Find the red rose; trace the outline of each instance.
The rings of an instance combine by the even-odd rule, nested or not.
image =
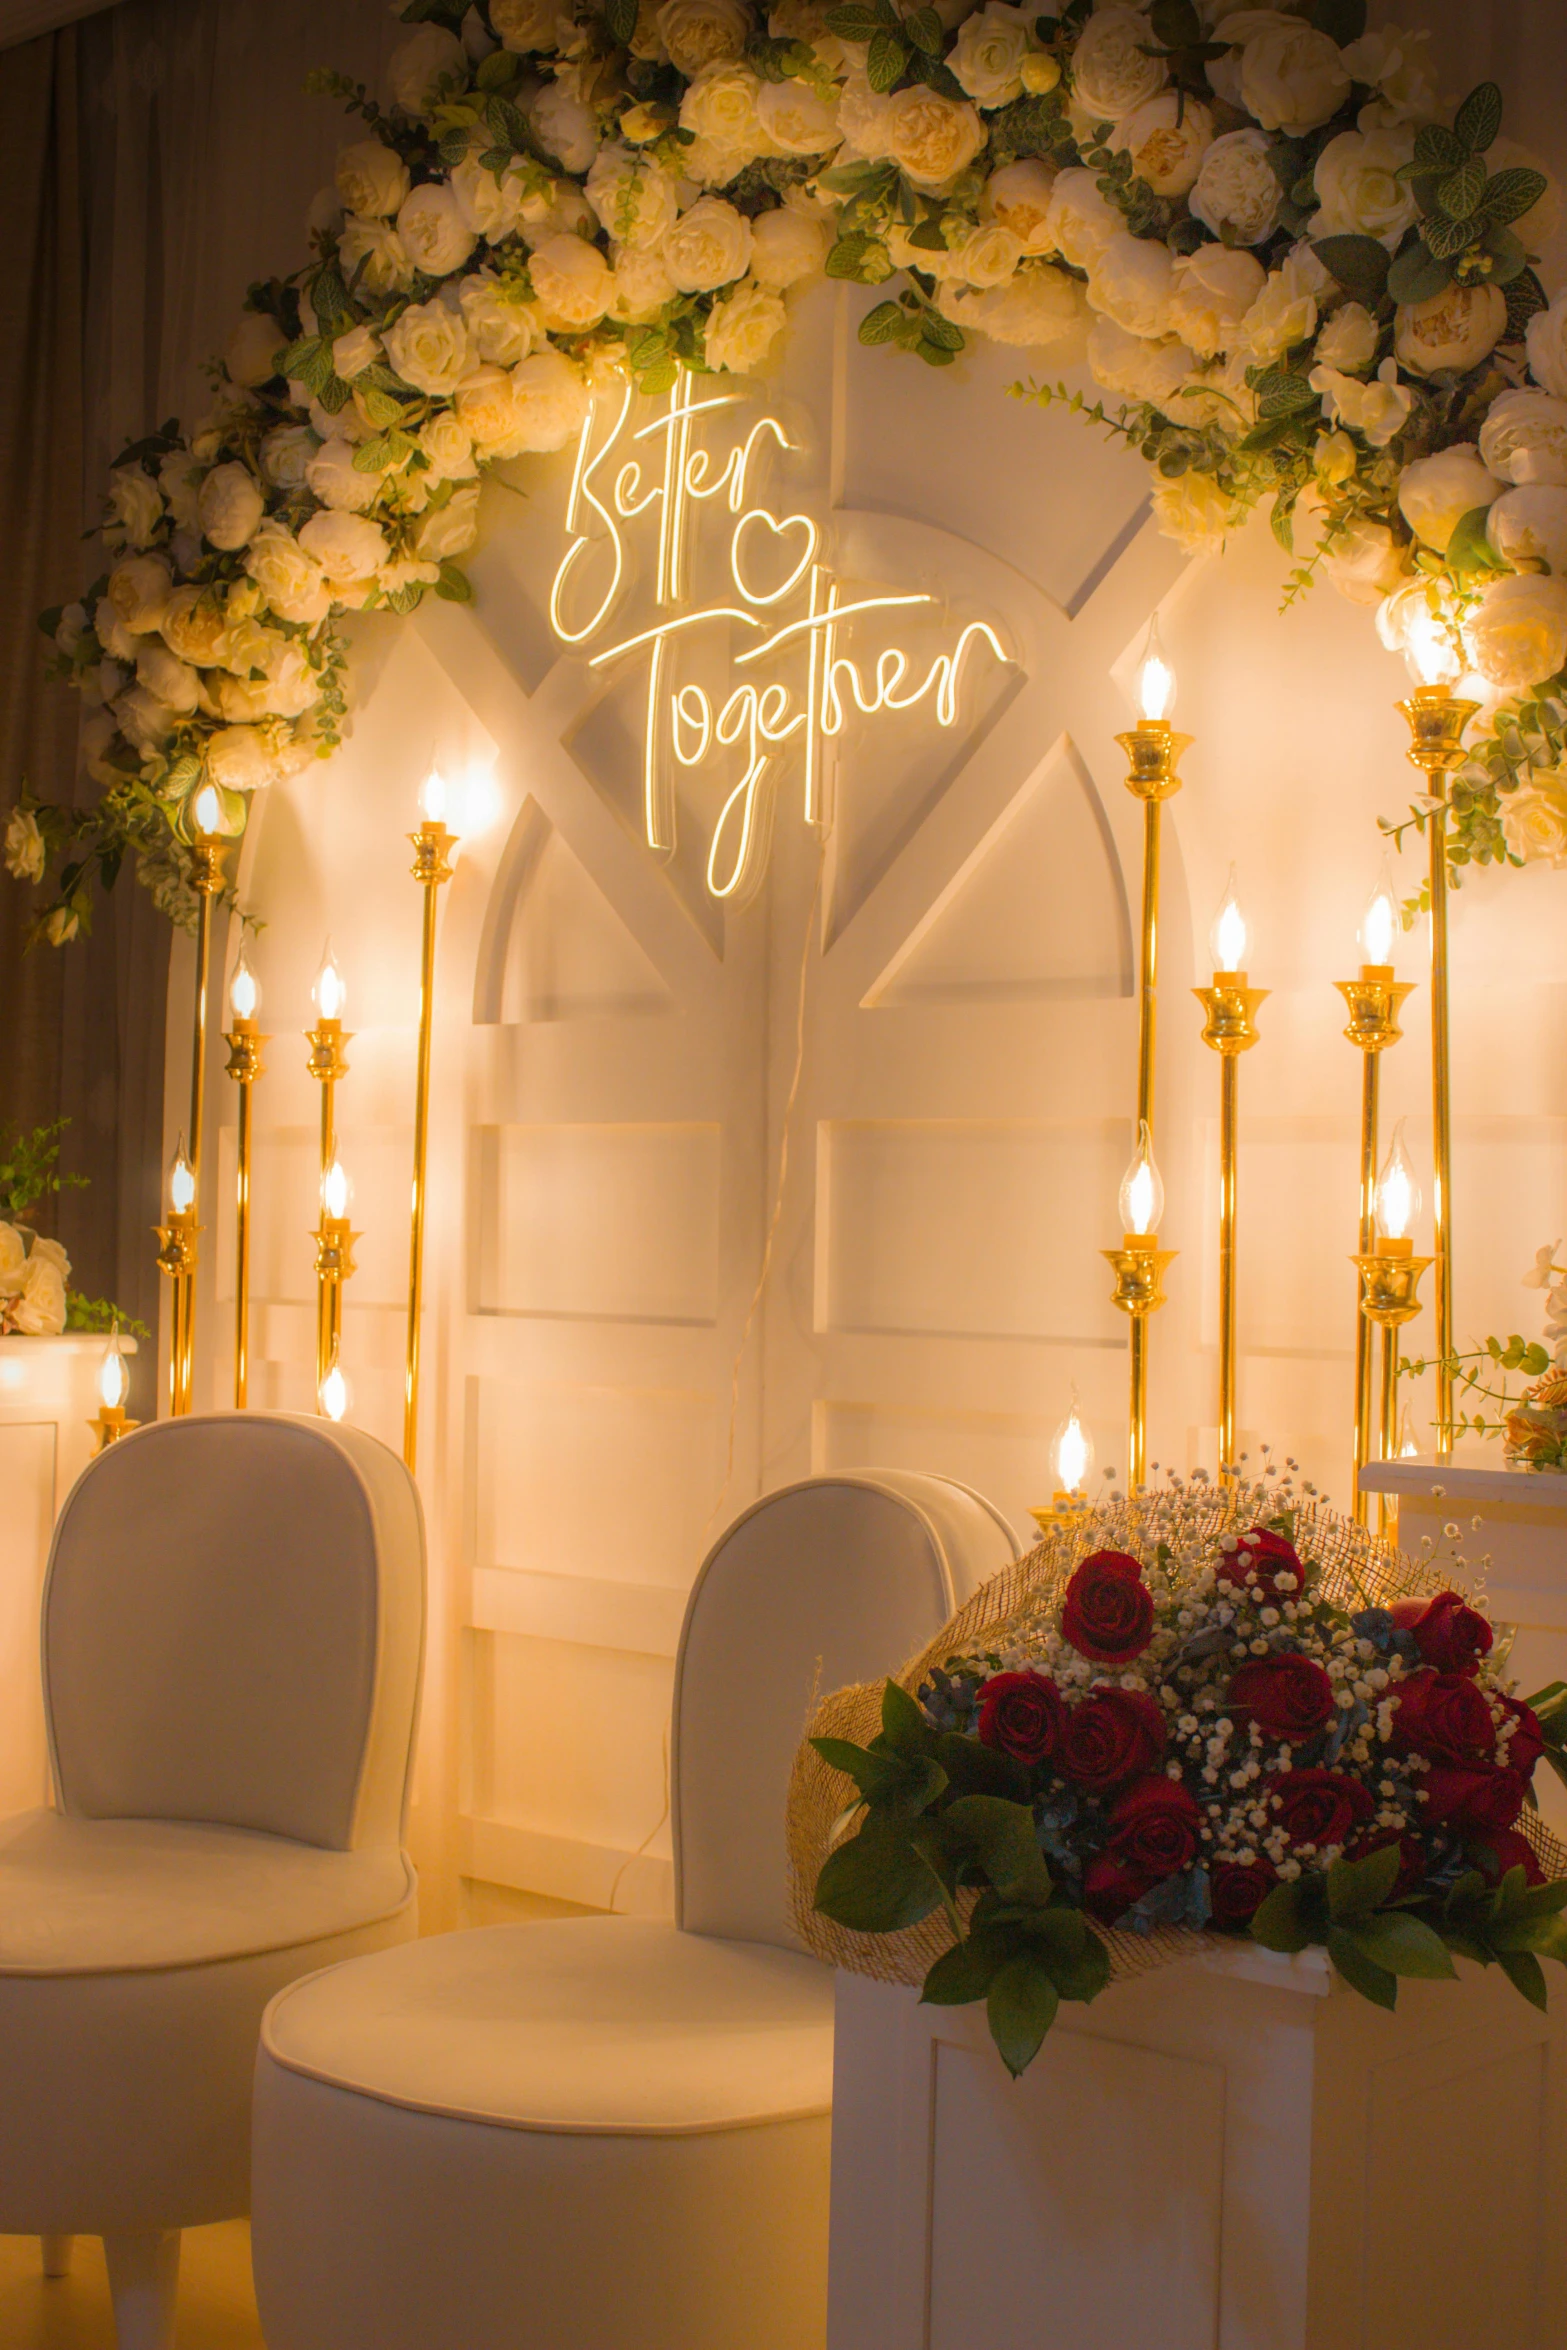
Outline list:
[[[1546,1883],[1545,1872],[1532,1846],[1523,1834],[1511,1828],[1492,1831],[1475,1840],[1470,1856],[1493,1883],[1497,1883],[1515,1866],[1522,1868],[1530,1886]]]
[[[1322,1666],[1302,1655],[1290,1652],[1255,1660],[1240,1667],[1230,1681],[1227,1700],[1231,1712],[1254,1720],[1265,1736],[1297,1744],[1314,1736],[1332,1720],[1337,1710],[1331,1681]]]
[[[997,1674],[981,1685],[978,1734],[982,1743],[1005,1752],[1024,1764],[1038,1764],[1053,1759],[1061,1740],[1066,1718],[1065,1704],[1053,1681],[1033,1670]]]
[[[1101,1795],[1156,1766],[1165,1750],[1166,1732],[1162,1709],[1150,1695],[1109,1687],[1092,1692],[1069,1710],[1057,1759],[1062,1775],[1088,1792]]]
[[[1451,1589],[1431,1599],[1406,1599],[1395,1602],[1389,1611],[1394,1625],[1412,1632],[1424,1662],[1444,1674],[1469,1674],[1477,1670],[1480,1658],[1492,1650],[1494,1635],[1490,1622]]]
[[[1079,1565],[1067,1585],[1062,1618],[1063,1635],[1085,1658],[1102,1663],[1126,1663],[1139,1654],[1147,1644],[1153,1623],[1153,1599],[1142,1579],[1139,1561],[1123,1553],[1103,1551],[1091,1555]]]
[[[1323,1847],[1347,1843],[1355,1828],[1371,1816],[1375,1806],[1369,1792],[1358,1780],[1326,1769],[1302,1769],[1276,1775],[1271,1785],[1273,1807],[1291,1842]]]
[[[1271,1862],[1259,1856],[1247,1865],[1231,1862],[1220,1863],[1211,1871],[1212,1924],[1217,1930],[1238,1931],[1247,1927],[1262,1902],[1278,1883],[1277,1873]]]
[[[1230,1554],[1230,1570],[1226,1579],[1246,1583],[1272,1603],[1291,1598],[1298,1599],[1305,1589],[1306,1571],[1295,1549],[1282,1535],[1256,1526],[1240,1538],[1237,1550]]]
[[[1398,1684],[1398,1703],[1391,1722],[1394,1748],[1442,1762],[1466,1765],[1491,1757],[1495,1741],[1495,1729],[1488,1703],[1471,1678],[1426,1668]]]
[[[1191,1865],[1197,1856],[1202,1813],[1186,1787],[1163,1776],[1149,1776],[1134,1781],[1117,1800],[1110,1815],[1109,1853],[1127,1868],[1141,1871],[1157,1882]]]
[[[1084,1903],[1090,1914],[1106,1925],[1114,1925],[1133,1904],[1151,1890],[1156,1880],[1145,1872],[1130,1869],[1107,1853],[1097,1856],[1089,1862],[1084,1873]]]
[[[1428,1798],[1422,1814],[1428,1824],[1449,1826],[1465,1834],[1484,1835],[1511,1828],[1523,1807],[1526,1783],[1510,1770],[1474,1769],[1435,1763],[1422,1780]]]
[[[1545,1740],[1538,1718],[1528,1705],[1512,1698],[1504,1698],[1500,1700],[1505,1716],[1515,1725],[1506,1749],[1506,1768],[1527,1782],[1532,1779],[1535,1769],[1545,1750]]]

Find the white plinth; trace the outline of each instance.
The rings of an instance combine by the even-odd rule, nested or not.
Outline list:
[[[1403,1984],[1394,2017],[1348,1993],[1316,1952],[1292,1961],[1245,1949],[1113,1986],[1090,2008],[1068,2007],[1024,2080],[1014,2085],[988,2041],[982,2009],[921,2008],[916,1993],[839,1975],[828,2350],[1192,2350],[1554,2350],[1567,2307],[1563,2034],[1493,1971],[1464,1967],[1461,1984]]]
[[[39,1607],[44,1569],[55,1518],[68,1490],[93,1453],[89,1423],[98,1412],[98,1377],[107,1342],[102,1335],[0,1338],[0,1603],[0,1817],[44,1802],[48,1789],[39,1664]],[[122,1341],[126,1354],[135,1353],[134,1341]]]

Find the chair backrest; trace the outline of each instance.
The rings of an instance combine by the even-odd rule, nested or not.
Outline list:
[[[788,1778],[815,1694],[892,1673],[931,1638],[977,1587],[1019,1554],[1013,1531],[988,1503],[948,1479],[904,1472],[868,1471],[810,1480],[770,1495],[749,1509],[723,1535],[701,1569],[688,1604],[676,1668],[671,1767],[677,1922],[686,1930],[798,1948],[789,1917],[785,1825]]]
[[[338,1850],[401,1842],[423,1648],[425,1544],[418,1493],[402,1461],[369,1435],[319,1420],[249,1412],[160,1422],[108,1449],[83,1473],[68,1498],[54,1535],[43,1605],[44,1694],[59,1807],[78,1816],[152,1818],[239,1826]]]

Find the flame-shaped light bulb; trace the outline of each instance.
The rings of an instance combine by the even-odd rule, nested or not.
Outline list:
[[[110,1338],[99,1371],[98,1386],[101,1403],[106,1412],[115,1412],[124,1406],[129,1390],[129,1370],[122,1350],[117,1320],[113,1325]]]
[[[1368,904],[1360,926],[1359,941],[1364,965],[1386,969],[1392,967],[1394,944],[1401,931],[1401,919],[1388,865],[1384,859],[1376,888]]]
[[[448,809],[448,786],[440,770],[432,767],[421,785],[419,795],[419,807],[422,820],[432,825],[445,823]]]
[[[1159,723],[1168,719],[1175,697],[1176,680],[1174,671],[1164,655],[1157,614],[1151,620],[1138,675],[1138,706],[1141,719],[1146,723]]]
[[[261,998],[260,984],[250,963],[246,946],[242,943],[230,981],[230,1000],[231,1016],[237,1021],[253,1021],[258,1014]]]
[[[1405,656],[1411,674],[1421,688],[1452,688],[1463,674],[1464,664],[1451,615],[1424,592],[1411,597],[1400,615]]]
[[[346,986],[334,956],[329,938],[325,946],[322,961],[312,988],[312,999],[322,1019],[340,1019],[346,1002]]]
[[[334,1422],[341,1422],[345,1417],[352,1402],[352,1391],[334,1350],[333,1357],[318,1386],[318,1399],[323,1416]]]
[[[1250,939],[1249,929],[1236,897],[1234,866],[1230,870],[1225,893],[1212,928],[1211,943],[1215,973],[1219,975],[1236,976],[1245,973]]]
[[[193,823],[197,833],[209,837],[219,832],[223,821],[223,809],[221,797],[216,787],[209,781],[196,793],[192,810]]]
[[[1056,1430],[1050,1449],[1050,1457],[1057,1491],[1072,1494],[1081,1493],[1093,1468],[1094,1448],[1092,1437],[1081,1418],[1075,1389],[1068,1413]]]
[[[1409,1238],[1422,1206],[1422,1196],[1404,1141],[1404,1123],[1401,1119],[1395,1130],[1391,1146],[1375,1189],[1375,1215],[1378,1234],[1384,1240],[1401,1242]]]
[[[195,1174],[187,1155],[185,1137],[181,1132],[170,1174],[169,1191],[171,1207],[177,1213],[187,1213],[193,1205],[196,1193]]]
[[[340,1159],[336,1155],[323,1174],[321,1182],[321,1200],[323,1215],[334,1221],[342,1221],[347,1217],[352,1197],[352,1185]]]
[[[1140,1125],[1137,1148],[1123,1178],[1119,1192],[1119,1204],[1123,1233],[1130,1237],[1144,1238],[1157,1233],[1164,1211],[1164,1187],[1153,1156],[1150,1131],[1145,1121]]]
[[[1413,1431],[1409,1408],[1406,1404],[1401,1424],[1400,1439],[1397,1458],[1418,1458],[1419,1448]]]

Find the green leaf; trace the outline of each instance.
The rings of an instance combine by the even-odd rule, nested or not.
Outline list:
[[[940,56],[943,45],[942,21],[933,6],[921,6],[904,18],[904,31],[914,46],[927,55]]]
[[[1060,1998],[1050,1974],[1038,1960],[1020,1955],[1003,1965],[990,1984],[987,2000],[987,2014],[992,2037],[1010,2073],[1017,2079],[1033,2060],[1056,2017]]]
[[[1362,1861],[1336,1860],[1327,1873],[1327,1890],[1330,1915],[1336,1924],[1347,1925],[1372,1915],[1390,1897],[1400,1871],[1402,1854],[1396,1841],[1369,1854]]]
[[[1259,418],[1272,421],[1314,409],[1320,405],[1320,394],[1314,391],[1308,379],[1287,369],[1269,368],[1256,385]]]
[[[1488,1940],[1499,1957],[1505,1952],[1529,1951],[1567,1965],[1567,1921],[1557,1915],[1513,1920],[1491,1927]]]
[[[823,1865],[816,1887],[815,1908],[822,1914],[857,1932],[893,1933],[920,1922],[942,1901],[942,1887],[929,1866],[914,1848],[904,1825],[872,1816],[856,1836],[837,1848]]]
[[[1385,246],[1378,240],[1362,235],[1338,235],[1314,240],[1313,252],[1350,296],[1374,311],[1386,295],[1391,258]]]
[[[1042,1906],[1049,1902],[1053,1882],[1036,1838],[1031,1806],[977,1793],[959,1798],[941,1815],[941,1824],[950,1850],[959,1858],[974,1860],[1004,1898]]]
[[[1454,131],[1466,150],[1473,154],[1482,154],[1490,149],[1500,132],[1503,116],[1503,97],[1499,86],[1492,81],[1478,86],[1462,104],[1455,119]]]
[[[1426,1979],[1452,1979],[1455,1974],[1452,1960],[1437,1931],[1408,1912],[1393,1910],[1365,1919],[1347,1929],[1350,1938],[1365,1959],[1393,1975]]]
[[[1535,207],[1547,192],[1549,183],[1541,172],[1525,167],[1510,167],[1494,175],[1490,180],[1485,193],[1483,209],[1486,220],[1496,226],[1505,226],[1523,217]]]
[[[934,310],[927,310],[922,321],[922,334],[925,340],[946,355],[954,357],[966,348],[966,339],[961,328]]]
[[[1310,19],[1316,30],[1325,33],[1342,48],[1360,40],[1366,31],[1368,13],[1367,0],[1315,0]]]
[[[395,452],[395,442],[406,437],[388,432],[382,432],[357,445],[352,461],[353,469],[370,474],[378,474],[390,463]]]
[[[474,590],[467,576],[455,562],[448,559],[441,561],[435,591],[440,599],[455,602],[470,602],[474,600]]]
[[[868,44],[881,28],[880,19],[871,7],[849,4],[828,9],[824,22],[827,30],[843,40],[858,44]]]
[[[403,415],[405,403],[386,391],[370,386],[359,390],[359,401],[367,421],[379,429],[399,424]]]
[[[814,1738],[810,1743],[829,1765],[852,1779],[864,1799],[884,1810],[891,1809],[906,1817],[917,1816],[945,1791],[948,1775],[930,1759],[872,1752],[846,1741]]]
[[[1548,1995],[1545,1977],[1538,1958],[1528,1951],[1497,1952],[1497,1961],[1521,1995],[1544,2013],[1548,2008]]]
[[[1326,1943],[1332,1962],[1347,1983],[1364,1997],[1389,2010],[1396,2008],[1397,1994],[1397,1977],[1363,1954],[1349,1930],[1330,1926]]]
[[[935,1961],[927,1974],[921,1993],[921,2003],[952,2006],[969,2004],[985,1997],[998,1970],[1016,1954],[1015,1938],[1001,1931],[977,1929]]]
[[[922,1758],[931,1752],[935,1735],[917,1701],[895,1681],[889,1679],[884,1685],[881,1709],[882,1735],[890,1752]]]
[[[1314,1938],[1305,1921],[1303,1887],[1299,1880],[1281,1882],[1264,1899],[1251,1920],[1250,1931],[1252,1938],[1264,1947],[1279,1952],[1293,1954],[1305,1950]]]
[[[614,39],[621,44],[629,43],[635,31],[638,13],[637,0],[605,0],[605,21]]]
[[[1504,289],[1520,278],[1528,266],[1528,254],[1521,238],[1510,228],[1487,227],[1483,239],[1483,249],[1492,262],[1490,282]]]
[[[1491,547],[1487,533],[1489,509],[1483,507],[1472,510],[1461,518],[1450,541],[1447,556],[1449,567],[1466,580],[1475,573],[1485,574],[1506,569]]]
[[[872,90],[883,94],[892,90],[909,63],[909,45],[894,33],[878,28],[869,45],[866,66],[867,79]]]
[[[861,321],[858,330],[858,339],[863,345],[875,346],[907,340],[917,331],[914,320],[897,302],[888,300],[875,305]],[[961,1740],[965,1748],[974,1742]]]
[[[922,222],[910,232],[908,243],[920,250],[945,254],[948,250],[947,239],[939,217],[932,217]]]
[[[1416,136],[1413,158],[1409,165],[1402,167],[1404,175],[1433,176],[1456,169],[1466,158],[1470,150],[1454,132],[1440,124],[1422,125]]]
[[[521,68],[521,59],[509,51],[498,49],[479,62],[474,77],[478,89],[488,92],[506,89],[516,78]],[[635,13],[633,8],[633,26]]]
[[[1422,231],[1423,239],[1433,259],[1440,261],[1456,257],[1479,241],[1482,231],[1478,224],[1470,220],[1436,216],[1426,222]]]
[[[1482,156],[1469,156],[1458,169],[1441,181],[1436,191],[1436,201],[1442,212],[1453,220],[1469,220],[1479,207],[1487,186],[1488,172]]]
[[[1508,317],[1507,339],[1514,341],[1522,340],[1530,320],[1549,306],[1549,298],[1535,270],[1531,266],[1505,287]]]
[[[1031,1791],[1029,1770],[1012,1756],[954,1731],[939,1734],[935,1753],[955,1796],[982,1794],[999,1796],[1021,1803],[1029,1802]],[[908,319],[911,330],[916,323]]]
[[[1422,239],[1406,248],[1392,263],[1387,282],[1387,294],[1400,305],[1409,305],[1436,298],[1451,281],[1453,271],[1449,260],[1435,256]]]

